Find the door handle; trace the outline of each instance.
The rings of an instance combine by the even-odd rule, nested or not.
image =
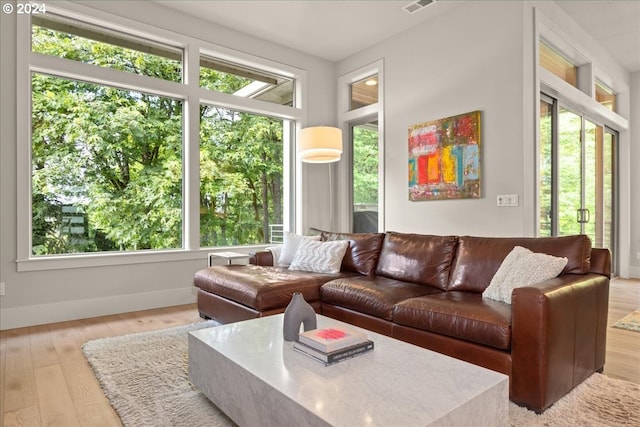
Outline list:
[[[590,222],[590,213],[589,209],[577,209],[577,219],[576,219],[578,223],[586,223]]]

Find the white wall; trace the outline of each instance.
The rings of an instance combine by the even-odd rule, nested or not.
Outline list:
[[[535,131],[537,94],[534,46],[534,7],[538,10],[586,53],[597,61],[600,68],[627,89],[619,96],[621,115],[635,125],[630,149],[630,131],[621,132],[623,161],[639,162],[640,91],[637,73],[634,79],[633,92],[629,93],[629,74],[613,63],[607,54],[553,2],[513,2],[469,1],[465,2],[437,2],[422,13],[434,13],[434,19],[366,50],[337,64],[339,76],[377,60],[384,59],[385,87],[385,217],[387,230],[436,234],[500,236],[533,236],[535,232]],[[482,110],[482,197],[478,199],[414,202],[408,201],[407,180],[407,127],[418,123],[477,110]],[[640,246],[638,171],[629,177],[629,167],[622,167],[621,172],[621,271],[629,272],[630,246],[634,246],[633,259]],[[519,194],[520,207],[496,207],[497,194]],[[629,112],[629,97],[635,100],[633,117]]]
[[[481,2],[465,2],[454,6],[439,2],[428,8],[448,8],[443,12],[438,10],[438,18],[416,27],[340,63],[337,74],[342,74],[384,57],[385,91],[385,221],[387,230],[436,234],[509,236],[529,233],[524,214],[525,179],[532,179],[521,172],[532,167],[525,162],[523,135],[523,54],[522,7],[519,2],[502,2],[498,5]],[[407,141],[408,129],[411,125],[481,109],[482,130],[481,155],[481,199],[413,202],[408,200],[407,165],[408,153]],[[521,206],[508,208],[495,206],[497,194],[519,194]]]
[[[195,302],[195,291],[192,282],[194,272],[206,265],[206,251],[180,254],[173,260],[146,258],[144,263],[86,268],[55,269],[42,271],[18,272],[16,266],[17,253],[16,208],[17,168],[26,165],[16,165],[16,144],[24,144],[28,141],[16,141],[16,15],[1,13],[1,56],[0,138],[0,281],[5,283],[6,295],[0,298],[0,328],[4,329],[165,306]],[[84,2],[90,7],[150,24],[307,71],[306,119],[301,125],[320,123],[334,124],[335,97],[335,64],[314,57],[193,18],[182,16],[177,12],[149,2]],[[304,192],[304,203],[315,214],[327,206],[323,188],[315,189],[316,195]],[[323,171],[303,170],[302,184],[319,182],[315,175]],[[303,215],[302,222],[308,222]]]
[[[631,115],[630,119],[631,129],[630,146],[629,150],[630,154],[630,183],[629,188],[630,196],[630,209],[631,213],[630,226],[630,277],[640,278],[640,166],[640,72],[634,72],[631,77]]]

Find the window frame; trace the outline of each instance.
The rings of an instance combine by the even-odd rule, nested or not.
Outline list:
[[[540,200],[538,183],[540,182],[541,168],[538,155],[540,151],[540,100],[543,93],[569,107],[582,112],[586,118],[618,133],[618,148],[622,150],[629,128],[629,120],[622,115],[629,113],[623,108],[622,112],[610,110],[596,100],[595,85],[597,80],[617,94],[628,94],[630,89],[615,67],[610,67],[606,59],[599,55],[597,50],[591,49],[576,38],[574,34],[566,31],[555,20],[551,19],[538,8],[534,8],[534,27],[532,43],[533,47],[532,65],[535,91],[534,96],[533,146],[535,154],[531,163],[534,168],[534,180],[530,183],[534,205],[530,213],[531,233],[537,236],[540,228],[539,219]],[[566,57],[579,67],[578,74],[578,87],[574,87],[541,66],[539,62],[539,45],[542,38],[557,49]],[[623,216],[621,205],[617,210],[616,227],[614,242],[618,255],[614,254],[614,258],[619,264],[612,267],[623,275],[624,264],[620,262],[629,256],[623,244],[625,232]],[[619,185],[616,191],[624,191],[624,168],[618,168],[616,181]],[[622,151],[618,151],[618,155],[623,155]],[[617,79],[612,78],[617,75]]]
[[[67,3],[58,5],[47,5],[47,12],[99,27],[114,29],[125,34],[178,48],[183,51],[183,82],[178,83],[101,67],[37,53],[31,51],[31,19],[26,15],[17,20],[17,165],[17,256],[16,263],[18,271],[31,271],[158,262],[181,261],[201,259],[212,247],[200,247],[199,200],[199,104],[206,103],[251,113],[277,117],[287,123],[282,135],[285,142],[283,183],[284,221],[292,227],[295,223],[295,156],[293,152],[296,132],[305,115],[303,94],[306,87],[306,71],[297,68],[225,47],[197,38],[174,32],[76,4]],[[183,102],[183,214],[182,248],[118,252],[105,252],[36,256],[32,256],[31,159],[31,72],[50,74],[57,77],[82,80],[175,98]],[[202,52],[237,64],[279,74],[295,80],[295,107],[287,106],[215,92],[199,87],[199,60]],[[244,250],[263,248],[263,244],[236,247]]]
[[[345,183],[343,187],[349,190],[339,192],[338,199],[339,204],[338,226],[344,229],[353,230],[353,160],[351,127],[372,120],[378,120],[378,174],[379,178],[378,197],[378,231],[385,231],[385,156],[384,89],[384,60],[380,59],[370,64],[345,74],[338,79],[339,112],[339,122],[344,135],[349,135],[347,148],[344,152],[342,161],[338,163],[339,171],[339,181]],[[378,102],[351,110],[351,85],[366,78],[377,75],[378,83]]]

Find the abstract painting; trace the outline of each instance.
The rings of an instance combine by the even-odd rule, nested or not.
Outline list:
[[[414,125],[409,128],[408,140],[409,154],[409,200],[414,201],[480,198],[480,150],[481,144],[480,110],[468,113]]]

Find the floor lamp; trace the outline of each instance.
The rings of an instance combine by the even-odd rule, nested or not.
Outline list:
[[[307,163],[329,163],[330,226],[332,230],[334,226],[333,195],[332,169],[330,164],[340,160],[343,149],[341,129],[335,127],[319,126],[305,128],[301,130],[298,144],[298,155],[301,161]]]

